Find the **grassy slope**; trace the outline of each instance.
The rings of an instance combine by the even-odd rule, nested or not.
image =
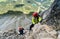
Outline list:
[[[34,6],[31,4],[35,4],[32,0],[31,2],[33,3],[27,3],[27,0],[25,0],[23,1],[24,5],[23,7],[19,7],[15,8],[13,7],[17,4],[21,4],[23,2],[21,0],[15,1],[17,2],[13,2],[10,0],[5,2],[0,2],[0,14],[2,14],[8,11],[9,10],[17,11],[21,11],[25,13],[25,14],[29,14],[29,12],[33,12],[38,10],[38,5]],[[44,3],[43,1],[41,5],[44,7],[45,5],[45,8],[43,9],[42,7],[40,10],[44,10],[46,8],[50,7],[49,6],[47,6],[51,4],[51,1],[45,1]],[[46,2],[46,3],[45,4],[45,2]],[[49,3],[50,4],[48,4],[48,3]]]

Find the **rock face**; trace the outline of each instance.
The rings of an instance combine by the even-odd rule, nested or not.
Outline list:
[[[55,26],[56,26],[56,25],[55,26],[50,26],[50,25],[53,25],[59,23],[59,22],[56,21],[59,21],[60,20],[60,17],[59,16],[60,16],[60,11],[59,10],[60,9],[60,6],[59,5],[60,3],[59,2],[60,2],[60,0],[55,0],[54,3],[52,5],[46,12],[43,13],[43,17],[44,17],[44,19],[47,19],[47,21],[46,24],[42,25],[40,23],[37,24],[32,28],[32,31],[29,31],[29,30],[25,30],[25,34],[21,36],[21,35],[18,35],[18,33],[15,34],[15,31],[12,32],[9,31],[4,33],[0,37],[1,39],[60,39],[60,33],[59,33],[60,31],[58,32],[55,30],[56,28],[54,29]],[[17,20],[19,20],[20,18],[17,18],[16,14],[15,16],[13,16],[14,18],[11,21],[17,19],[16,21],[13,22],[16,22],[15,24],[17,23],[18,25],[19,21],[17,21]],[[10,22],[10,20],[7,20],[6,23],[4,23],[4,25],[1,26],[5,26],[5,24],[7,24],[9,22],[10,27],[12,23]],[[47,18],[44,17],[46,15],[47,16]],[[59,27],[59,25],[57,25],[57,27]],[[15,25],[12,25],[12,26],[15,26]],[[48,24],[47,26],[46,24]],[[24,23],[24,20],[23,23]],[[44,14],[44,13],[46,13]],[[52,18],[50,19],[50,18]],[[48,13],[48,14],[47,13]],[[47,15],[46,14],[47,14]],[[9,16],[10,17],[10,16]],[[22,18],[23,19],[23,18]],[[25,20],[26,21],[26,20]],[[17,21],[17,22],[16,21]],[[57,23],[56,22],[57,22]],[[10,24],[11,23],[11,24]],[[7,26],[7,25],[6,25]],[[17,26],[17,25],[16,25]],[[8,29],[9,29],[9,28]]]
[[[60,14],[60,0],[55,0],[48,10],[45,11],[41,14],[44,20],[47,20],[46,24],[51,25],[59,26],[60,22],[60,16],[59,18]]]
[[[10,12],[6,12],[9,14],[5,14],[1,16],[0,17],[0,31],[4,32],[12,29],[12,30],[15,29],[17,30],[15,31],[18,31],[18,27],[21,26],[25,28],[29,27],[29,26],[31,23],[31,21],[29,17],[31,16],[27,16],[23,14],[19,14],[20,12],[18,14],[17,10],[16,12],[12,11],[8,11]],[[14,15],[14,13],[15,13],[15,14]]]
[[[16,38],[14,39],[55,39],[59,38],[57,31],[54,30],[53,27],[46,25],[42,25],[39,23],[35,25],[32,29],[34,31],[25,30],[25,34],[23,35],[17,35],[19,34],[14,32],[16,31],[12,30],[11,30],[7,32],[3,33],[3,35],[1,37],[0,35],[1,39],[3,38],[10,39],[11,38],[12,39]],[[37,28],[37,26],[38,26],[38,27]],[[6,35],[6,33],[7,33],[7,34]]]
[[[35,38],[33,39],[57,39],[57,32],[50,26],[46,25],[42,25],[39,23],[40,24],[36,24],[33,29],[33,31],[30,36],[34,37],[31,39]]]

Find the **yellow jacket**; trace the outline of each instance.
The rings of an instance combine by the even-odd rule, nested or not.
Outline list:
[[[32,23],[35,24],[36,24],[42,20],[42,18],[40,17],[36,18],[32,17]]]

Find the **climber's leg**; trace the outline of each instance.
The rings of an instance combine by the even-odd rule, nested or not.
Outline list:
[[[30,25],[30,29],[31,31],[34,26],[34,24],[32,24]]]
[[[24,29],[22,29],[19,31],[21,36],[22,35],[24,34]]]

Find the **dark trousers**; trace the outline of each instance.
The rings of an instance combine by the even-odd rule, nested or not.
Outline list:
[[[24,34],[23,30],[18,31],[20,32],[20,35],[23,35]]]
[[[34,26],[34,24],[32,24],[30,25],[30,29],[31,31]]]

